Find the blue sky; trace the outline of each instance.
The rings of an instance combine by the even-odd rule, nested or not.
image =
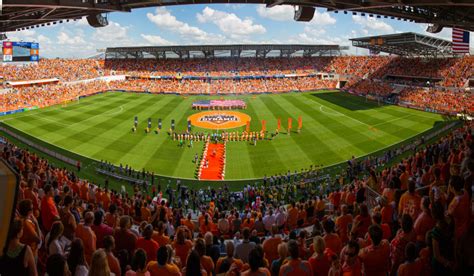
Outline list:
[[[109,26],[96,29],[90,27],[85,19],[79,21],[66,23],[7,34],[10,40],[36,41],[40,43],[40,55],[47,58],[62,57],[76,57],[81,58],[91,56],[97,53],[97,49],[105,49],[106,47],[160,45],[221,44],[248,43],[286,43],[350,45],[349,38],[371,35],[410,31],[420,33],[425,33],[426,25],[388,19],[379,19],[367,16],[363,17],[350,14],[330,13],[318,8],[312,22],[306,23],[293,21],[293,6],[279,6],[269,9],[262,5],[243,5],[216,4],[212,5],[189,5],[160,8],[137,9],[129,13],[112,13],[108,15]],[[450,40],[451,29],[446,28],[435,36]],[[351,48],[348,54],[367,54],[366,50]]]

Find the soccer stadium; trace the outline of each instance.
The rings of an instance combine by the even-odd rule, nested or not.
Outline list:
[[[195,275],[334,276],[474,275],[474,202],[471,195],[474,188],[474,60],[469,36],[474,29],[474,4],[468,1],[410,1],[270,1],[94,1],[4,0],[0,2],[0,36],[2,48],[0,112],[0,275],[98,276],[119,275]],[[159,35],[146,33],[149,23],[160,30]]]

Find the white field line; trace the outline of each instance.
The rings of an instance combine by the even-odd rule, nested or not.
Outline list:
[[[328,112],[323,111],[322,108],[323,107],[324,107],[328,108],[336,113],[340,116],[343,116],[348,118],[354,121],[367,126],[369,127],[373,127],[373,126],[361,121],[347,115],[329,107],[321,104],[320,107],[321,112],[328,114],[330,114],[334,116],[334,113],[332,114]]]

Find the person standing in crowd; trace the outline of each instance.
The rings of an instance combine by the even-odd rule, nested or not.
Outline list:
[[[102,210],[99,210],[94,213],[94,222],[92,226],[91,227],[95,234],[97,238],[96,240],[96,244],[97,248],[103,248],[104,246],[103,241],[104,243],[104,237],[108,235],[113,235],[113,229],[109,226],[104,223],[104,214]]]
[[[368,231],[372,244],[364,248],[360,251],[359,256],[361,260],[364,273],[367,276],[385,276],[389,272],[391,267],[390,262],[390,245],[387,240],[383,240],[383,232],[379,225],[375,225],[370,226]]]
[[[136,234],[130,230],[132,225],[132,217],[125,215],[120,217],[119,224],[119,228],[115,229],[114,233],[115,247],[115,252],[119,252],[124,249],[128,254],[128,256],[132,256],[135,249],[137,238]]]
[[[146,253],[143,249],[139,249],[135,251],[135,253],[132,258],[131,265],[131,269],[126,272],[124,276],[150,276],[150,272],[148,271],[147,270],[147,260]]]
[[[331,263],[327,256],[324,253],[326,246],[324,239],[320,236],[317,236],[313,238],[313,242],[314,254],[309,259],[309,263],[311,266],[314,275],[327,275],[329,271]]]
[[[20,240],[20,242],[27,245],[32,249],[33,255],[36,261],[38,255],[38,250],[40,245],[42,241],[42,233],[38,222],[33,214],[34,210],[33,209],[33,204],[30,199],[25,199],[20,202],[18,208],[19,218],[23,224],[23,234]]]
[[[151,224],[147,224],[144,229],[142,233],[142,237],[138,238],[136,242],[135,248],[139,248],[143,249],[146,253],[147,257],[147,262],[153,261],[156,260],[156,255],[158,250],[160,246],[156,241],[152,239],[153,230],[153,226]]]
[[[86,260],[89,264],[91,262],[92,256],[96,249],[96,236],[94,232],[91,227],[94,219],[94,214],[91,212],[86,212],[84,216],[84,222],[79,224],[76,230],[76,237],[82,240],[84,245],[84,250],[86,258]]]
[[[0,275],[36,276],[38,273],[36,267],[35,259],[33,253],[31,249],[28,245],[20,243],[20,240],[23,234],[23,225],[22,221],[15,219],[10,227],[5,245],[2,256],[0,258]]]
[[[88,274],[88,265],[85,258],[84,249],[83,243],[81,239],[76,238],[72,241],[71,246],[71,247],[67,261],[69,269],[71,272],[72,276],[87,276]]]
[[[43,188],[44,194],[44,196],[41,202],[41,214],[42,224],[46,231],[47,232],[51,231],[51,229],[53,222],[58,220],[60,219],[58,209],[57,211],[56,205],[54,201],[54,190],[52,186],[48,184]]]
[[[205,269],[203,269],[201,265],[199,253],[195,250],[192,250],[189,255],[188,258],[186,266],[183,269],[183,276],[212,276],[207,273]]]
[[[115,241],[113,237],[109,235],[104,237],[104,249],[107,256],[107,259],[111,272],[115,274],[116,275],[121,275],[121,269],[119,261],[114,255],[113,252],[115,248]]]
[[[250,231],[248,228],[244,228],[242,233],[243,235],[243,239],[242,243],[238,244],[236,247],[234,257],[238,259],[241,259],[243,262],[248,263],[249,261],[249,254],[251,250],[255,248],[256,244],[253,242],[249,241],[250,235]]]
[[[91,265],[89,271],[89,276],[118,276],[111,272],[108,264],[107,257],[105,250],[101,249],[97,249],[92,256]]]
[[[306,261],[299,259],[299,248],[298,243],[294,240],[290,240],[288,243],[288,249],[289,259],[287,263],[281,266],[279,276],[312,276],[313,272],[310,264]]]

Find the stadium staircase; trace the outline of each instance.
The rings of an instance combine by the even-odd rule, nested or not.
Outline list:
[[[200,165],[199,172],[199,180],[223,180],[225,176],[225,163],[226,147],[225,143],[211,143],[207,142],[206,146],[207,148],[204,153],[204,155]],[[206,160],[208,161],[206,166]]]

